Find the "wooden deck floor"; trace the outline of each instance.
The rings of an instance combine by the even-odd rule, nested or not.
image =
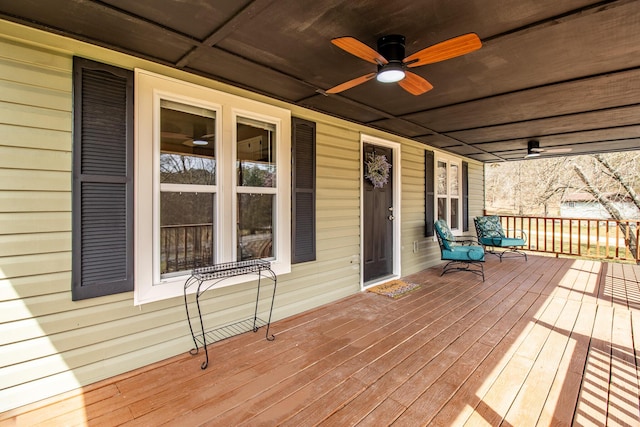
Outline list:
[[[263,333],[247,333],[211,346],[212,362],[206,371],[199,370],[204,355],[183,355],[85,388],[83,393],[75,393],[0,415],[0,424],[107,425],[155,426],[159,425],[282,426],[384,426],[452,426],[640,425],[639,394],[640,325],[640,270],[638,266],[532,256],[527,261],[511,258],[500,263],[492,256],[487,261],[485,283],[468,273],[452,273],[440,279],[438,267],[404,278],[422,285],[419,289],[397,300],[370,293],[360,294],[271,325],[277,340],[267,343]]]

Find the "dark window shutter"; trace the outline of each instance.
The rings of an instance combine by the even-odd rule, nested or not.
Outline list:
[[[73,188],[72,299],[77,300],[124,292],[133,291],[133,72],[80,58],[74,58],[74,69]]]
[[[435,209],[434,202],[435,204],[434,185],[434,152],[426,150],[425,153],[425,237],[430,237],[434,236],[434,213]]]
[[[469,231],[469,200],[468,187],[468,162],[463,161],[462,164],[462,209],[463,231],[465,232]]]
[[[292,118],[292,243],[292,263],[300,263],[315,260],[316,256],[315,249],[316,232],[315,227],[315,175],[315,148],[316,142],[315,123],[297,118]]]

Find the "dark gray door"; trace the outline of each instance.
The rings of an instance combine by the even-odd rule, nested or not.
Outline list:
[[[393,274],[393,193],[392,170],[389,170],[388,182],[377,187],[365,176],[363,180],[364,189],[363,194],[364,214],[363,221],[364,283]],[[392,149],[365,143],[363,153],[363,174],[367,174],[367,162],[374,156],[385,156],[389,164],[393,164]]]

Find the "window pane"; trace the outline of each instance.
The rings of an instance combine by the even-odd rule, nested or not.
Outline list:
[[[162,192],[160,202],[161,206],[160,219],[161,224],[160,235],[160,262],[161,274],[190,270],[194,268],[213,265],[215,256],[213,224],[214,214],[214,195],[210,193],[192,193]]]
[[[459,199],[453,198],[450,200],[451,208],[451,216],[450,227],[451,229],[455,229],[459,228],[458,223],[459,225]]]
[[[459,194],[459,185],[458,174],[459,166],[455,164],[451,164],[450,167],[450,192],[451,196],[458,196]]]
[[[448,186],[447,181],[447,162],[437,161],[437,195],[446,195],[448,194],[447,190]]]
[[[274,221],[273,214],[274,195],[264,194],[238,194],[238,226],[237,259],[239,261],[250,259],[263,258],[273,258],[273,225]]]
[[[215,155],[215,112],[205,109],[163,100],[161,100],[161,133],[160,182],[167,183],[215,185],[216,160]]]
[[[275,125],[245,118],[238,118],[237,123],[237,166],[238,186],[261,187],[276,187]]]
[[[438,216],[438,220],[443,220],[447,221],[448,220],[447,209],[447,199],[445,198],[438,198],[437,201]]]

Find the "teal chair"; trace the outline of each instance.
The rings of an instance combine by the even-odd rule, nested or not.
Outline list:
[[[499,216],[495,215],[485,216],[476,217],[474,221],[479,242],[483,245],[488,252],[499,257],[501,262],[503,257],[512,255],[517,256],[523,256],[527,261],[527,255],[522,249],[526,243],[527,237],[523,231],[516,230],[516,237],[507,237],[501,224]]]
[[[457,271],[468,271],[481,276],[484,282],[484,270],[485,252],[483,247],[477,244],[476,240],[466,237],[456,239],[453,235],[447,223],[443,220],[439,220],[434,223],[437,237],[441,252],[441,259],[444,261],[449,261],[443,268],[441,276],[447,273]]]

